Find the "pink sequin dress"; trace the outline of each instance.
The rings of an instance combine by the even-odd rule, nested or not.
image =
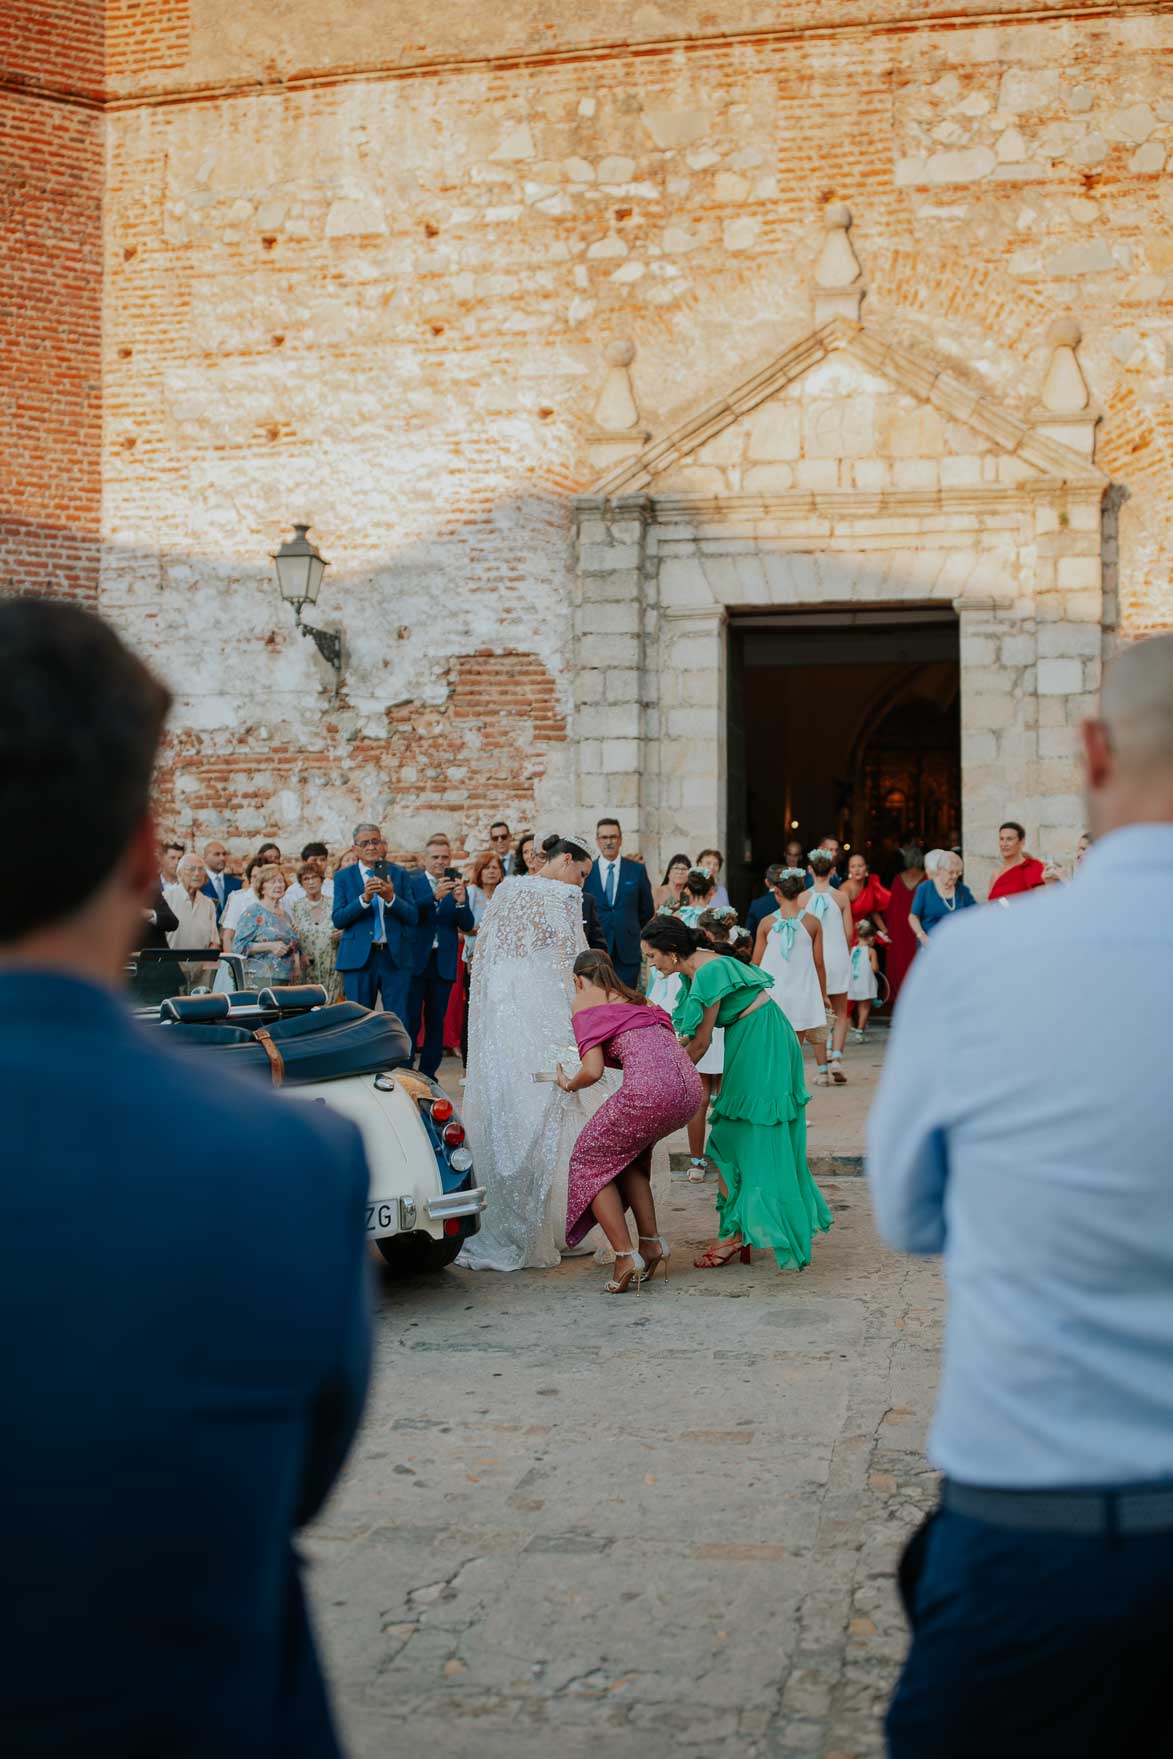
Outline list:
[[[570,1159],[566,1237],[569,1245],[577,1245],[595,1223],[590,1206],[596,1194],[628,1168],[635,1166],[650,1173],[652,1149],[659,1140],[686,1125],[702,1103],[703,1091],[696,1069],[677,1040],[671,1020],[663,1010],[650,1004],[610,1003],[579,1011],[573,1021],[580,1057],[595,1047],[602,1047],[606,1066],[623,1069],[622,1086],[595,1113],[578,1137]]]

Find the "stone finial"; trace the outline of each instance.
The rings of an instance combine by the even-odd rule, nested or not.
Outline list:
[[[597,429],[604,433],[626,434],[638,426],[639,414],[631,379],[630,368],[635,356],[635,346],[630,340],[616,339],[609,343],[604,352],[607,370],[600,393],[593,410],[593,418]]]
[[[1039,405],[1031,417],[1032,423],[1039,431],[1090,460],[1094,458],[1095,432],[1101,411],[1093,404],[1076,351],[1081,338],[1081,327],[1073,316],[1056,319],[1048,330],[1047,339],[1051,352],[1041,389]]]
[[[642,427],[630,371],[636,352],[634,342],[619,337],[608,343],[603,352],[607,370],[592,412],[593,427],[588,436],[589,456],[596,470],[607,471],[637,456],[650,439],[650,432]]]
[[[814,273],[814,303],[816,328],[838,315],[855,322],[859,322],[861,305],[865,290],[861,268],[849,236],[852,219],[851,210],[844,205],[836,204],[827,208],[824,215],[825,235]]]
[[[1055,415],[1076,415],[1087,409],[1090,400],[1088,389],[1075,351],[1081,339],[1081,327],[1072,316],[1055,320],[1048,333],[1048,342],[1052,351],[1041,393],[1042,408]]]

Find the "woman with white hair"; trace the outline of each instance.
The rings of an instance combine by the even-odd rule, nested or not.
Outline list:
[[[962,883],[963,864],[960,856],[951,851],[935,849],[927,853],[924,861],[926,877],[917,888],[910,908],[909,919],[913,934],[921,946],[927,946],[929,936],[939,924],[958,910],[974,906],[976,902],[969,888]]]

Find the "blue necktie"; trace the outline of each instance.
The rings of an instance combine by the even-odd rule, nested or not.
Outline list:
[[[606,900],[609,908],[614,905],[615,897],[615,865],[613,862],[609,868],[607,884]]]

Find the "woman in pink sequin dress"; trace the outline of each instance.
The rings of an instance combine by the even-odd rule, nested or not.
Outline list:
[[[698,1072],[680,1045],[668,1014],[619,981],[607,954],[592,950],[579,956],[574,965],[573,1025],[581,1059],[581,1070],[571,1079],[559,1068],[559,1085],[569,1093],[596,1083],[606,1066],[623,1069],[622,1086],[596,1112],[578,1137],[570,1159],[566,1238],[573,1247],[597,1221],[616,1253],[615,1276],[605,1286],[608,1293],[623,1293],[633,1281],[647,1280],[671,1251],[659,1234],[651,1186],[651,1155],[656,1142],[685,1125],[703,1100]],[[640,1249],[632,1252],[626,1216],[629,1208],[636,1219]]]

